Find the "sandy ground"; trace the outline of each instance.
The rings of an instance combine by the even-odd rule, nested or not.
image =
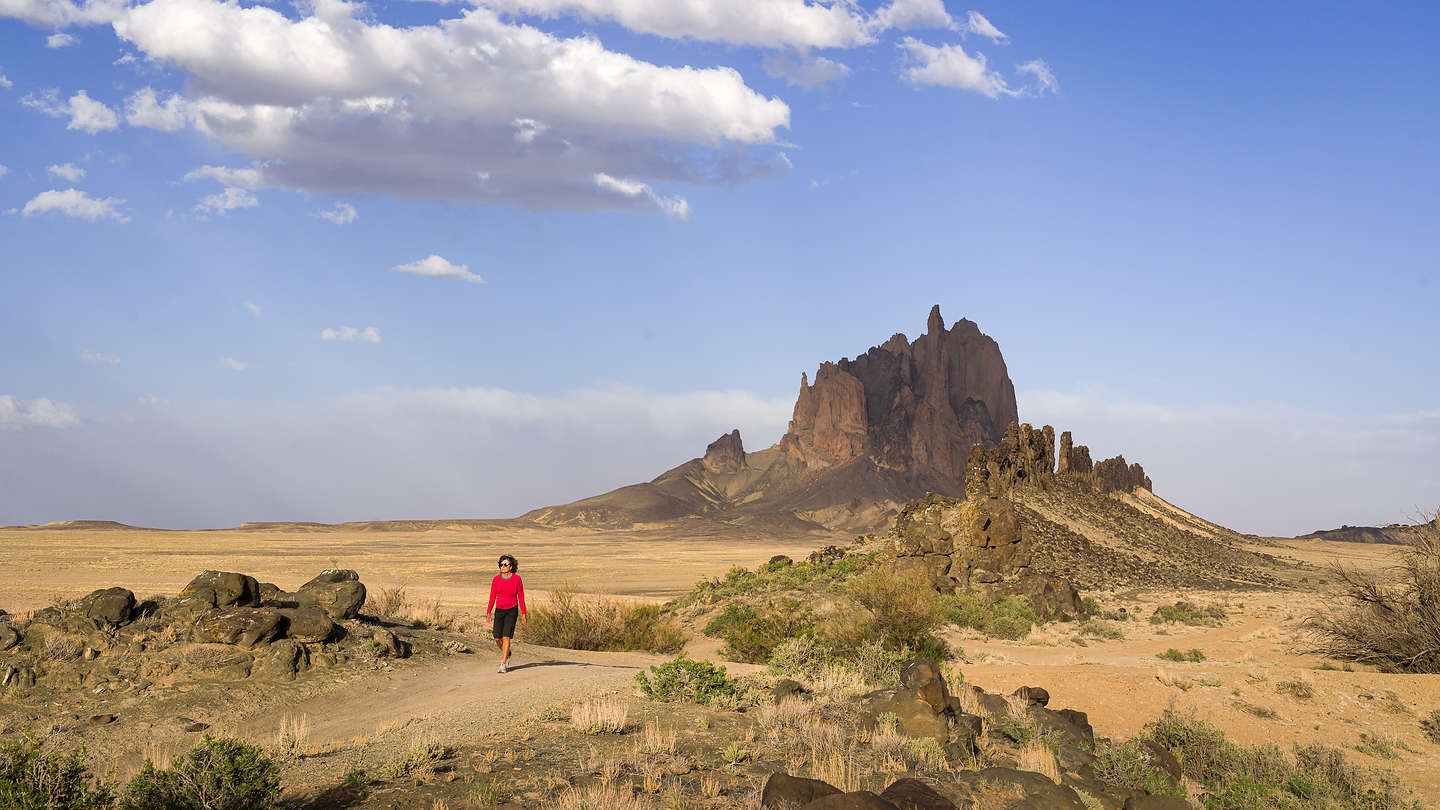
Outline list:
[[[1429,806],[1440,806],[1440,747],[1424,739],[1418,721],[1440,706],[1440,676],[1405,676],[1321,668],[1325,661],[1296,651],[1302,618],[1325,606],[1326,566],[1337,560],[1371,570],[1386,564],[1391,547],[1289,540],[1265,550],[1315,567],[1294,572],[1296,591],[1094,593],[1107,611],[1124,606],[1136,619],[1119,624],[1126,636],[1121,640],[1076,639],[1072,625],[1052,624],[1017,642],[990,641],[955,631],[950,642],[963,650],[965,678],[993,692],[1033,684],[1050,690],[1052,707],[1085,710],[1099,735],[1128,738],[1172,705],[1215,723],[1239,743],[1325,743],[1349,748],[1355,761],[1392,769]],[[13,611],[42,606],[55,594],[70,596],[120,583],[142,594],[177,591],[195,572],[208,568],[243,571],[291,588],[326,566],[354,567],[371,586],[407,583],[412,592],[440,597],[453,607],[475,609],[485,594],[472,583],[487,581],[496,555],[506,550],[520,557],[530,590],[538,592],[571,580],[589,589],[644,598],[666,598],[687,590],[699,577],[721,575],[732,564],[754,565],[779,552],[800,558],[817,544],[813,538],[759,543],[711,536],[593,531],[445,528],[419,532],[289,531],[156,532],[133,530],[0,530],[0,605]],[[600,692],[626,693],[637,670],[660,659],[642,654],[583,653],[518,645],[515,671],[498,675],[494,648],[478,637],[474,653],[354,677],[275,699],[235,716],[230,727],[256,740],[274,732],[286,718],[305,718],[310,747],[338,745],[358,737],[402,747],[418,733],[465,744],[480,739],[497,717],[541,713],[546,706]],[[1154,626],[1145,620],[1156,605],[1181,599],[1224,606],[1229,618],[1219,627]],[[1398,759],[1380,759],[1354,751],[1363,734],[1398,742]],[[1155,657],[1169,648],[1203,651],[1201,663],[1172,663]],[[1314,695],[1298,699],[1279,685],[1293,680],[1308,683]],[[718,644],[702,637],[692,644],[691,654],[713,656]]]

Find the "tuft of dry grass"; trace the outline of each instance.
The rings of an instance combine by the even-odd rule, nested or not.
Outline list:
[[[573,707],[570,719],[571,726],[583,734],[623,733],[628,726],[628,704],[613,698],[603,698],[583,702]]]
[[[1285,694],[1297,700],[1311,700],[1314,696],[1313,684],[1308,681],[1297,679],[1295,680],[1283,680],[1276,682],[1275,691],[1280,694]]]
[[[968,687],[960,687],[953,694],[958,698],[961,710],[965,713],[983,718],[989,718],[989,713],[981,702],[975,690]]]
[[[46,637],[42,653],[43,659],[51,661],[71,661],[80,658],[85,647],[84,642],[77,638],[61,634],[51,634]]]
[[[520,637],[527,642],[569,649],[609,651],[644,650],[661,653],[677,653],[683,649],[686,637],[680,626],[657,605],[627,602],[603,596],[584,596],[574,584],[567,583],[550,592],[549,597],[533,607],[527,623],[520,629]]]
[[[1049,746],[1039,739],[1032,739],[1020,748],[1017,756],[1018,768],[1022,770],[1031,771],[1042,774],[1057,785],[1061,783],[1061,776],[1059,766],[1055,755]]]
[[[310,726],[308,715],[296,716],[287,714],[282,717],[278,732],[268,748],[273,758],[284,763],[299,759],[305,755],[305,743],[309,736]]]
[[[582,789],[573,787],[563,792],[557,799],[557,809],[562,810],[650,810],[649,802],[634,793],[633,788],[628,785],[620,785],[611,780]]]
[[[399,617],[405,615],[410,605],[410,601],[407,591],[407,585],[403,583],[398,585],[367,591],[367,597],[362,611],[371,615],[385,617]]]
[[[813,773],[814,777],[848,793],[866,789],[862,773],[852,753],[835,752],[821,759],[814,760]]]

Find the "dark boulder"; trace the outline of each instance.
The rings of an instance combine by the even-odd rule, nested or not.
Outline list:
[[[345,579],[340,577],[355,575],[354,571],[326,571],[300,588],[293,596],[300,607],[319,607],[334,621],[351,619],[357,616],[366,599],[366,587],[356,579]]]
[[[761,798],[761,807],[767,810],[789,810],[789,808],[802,807],[822,797],[839,794],[840,790],[820,780],[789,776],[783,773],[775,772],[768,777],[762,789]]]
[[[299,607],[297,608],[279,608],[279,613],[286,618],[285,636],[298,642],[311,643],[320,643],[329,640],[335,631],[336,625],[323,610],[317,607]]]
[[[279,637],[284,629],[284,618],[277,609],[266,608],[242,607],[214,608],[197,618],[192,630],[192,640],[203,643],[218,643],[235,645],[249,649],[261,644],[267,643]]]
[[[381,628],[375,631],[372,637],[372,643],[376,652],[380,657],[405,658],[410,655],[410,645],[388,630]]]
[[[1042,687],[1035,687],[1023,686],[1016,689],[1012,694],[1016,696],[1021,696],[1029,700],[1030,704],[1041,707],[1047,706],[1050,699],[1048,691]]]
[[[16,646],[21,642],[22,638],[18,631],[7,624],[0,623],[0,651],[4,651]]]
[[[308,652],[304,645],[290,639],[281,639],[266,647],[263,653],[258,656],[253,675],[280,680],[293,680],[299,672],[309,668]]]
[[[858,791],[847,793],[841,793],[820,798],[803,806],[803,810],[900,810],[896,805],[869,791]]]
[[[136,602],[134,595],[130,590],[120,587],[114,587],[94,591],[82,598],[77,605],[77,612],[89,618],[94,619],[112,627],[118,626],[129,622],[135,610]]]
[[[1191,810],[1191,805],[1184,799],[1176,797],[1147,795],[1128,798],[1123,806],[1123,810]]]
[[[221,608],[233,605],[244,606],[258,605],[260,601],[259,584],[254,577],[238,573],[207,570],[195,577],[180,593],[180,602],[193,602],[213,607]]]
[[[316,586],[348,582],[359,582],[359,576],[356,571],[348,569],[327,569],[300,587],[300,591]]]
[[[925,783],[913,778],[902,778],[891,784],[879,796],[904,810],[958,810],[955,804]]]

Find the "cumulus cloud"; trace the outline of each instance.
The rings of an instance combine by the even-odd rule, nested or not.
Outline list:
[[[986,37],[998,44],[1005,44],[1009,42],[1009,36],[1000,31],[983,15],[975,11],[970,11],[964,28],[966,32]]]
[[[262,187],[263,181],[261,170],[257,168],[241,169],[236,169],[220,166],[206,165],[186,173],[181,180],[188,182],[205,179],[215,180],[223,185],[228,186],[253,189]]]
[[[0,89],[13,87],[13,82],[6,77],[3,73],[0,73]]]
[[[130,126],[150,128],[166,132],[177,132],[186,125],[188,118],[188,109],[184,98],[177,94],[171,94],[162,104],[154,88],[146,87],[131,94],[126,100],[126,121]]]
[[[658,194],[647,183],[613,177],[602,172],[595,174],[594,181],[598,187],[614,194],[618,197],[632,201],[641,207],[651,207],[677,219],[689,220],[690,212],[687,200],[676,196],[666,196]]]
[[[314,212],[316,216],[337,225],[344,225],[355,221],[358,217],[358,213],[354,206],[340,201],[332,208],[328,210],[321,210]]]
[[[451,278],[460,279],[473,283],[483,283],[483,279],[480,275],[470,272],[467,265],[456,265],[435,253],[423,259],[393,267],[395,271],[414,274],[434,278]]]
[[[29,93],[21,99],[21,103],[46,115],[59,118],[68,117],[67,129],[83,131],[92,134],[117,128],[119,119],[115,112],[103,103],[90,98],[85,90],[81,90],[64,102],[60,100],[58,90],[45,90],[39,97]]]
[[[377,327],[372,326],[361,329],[349,326],[343,326],[338,329],[328,328],[321,331],[321,339],[328,341],[332,340],[346,342],[365,342],[379,345],[381,338],[380,333]]]
[[[221,367],[238,372],[244,372],[249,370],[253,367],[249,362],[241,361],[227,356],[220,358],[218,365]]]
[[[955,22],[945,9],[943,0],[896,0],[891,5],[884,7],[877,12],[871,28],[882,30],[889,29],[907,30],[924,28],[949,29],[957,27]]]
[[[79,424],[79,419],[70,405],[45,398],[30,400],[21,400],[11,395],[0,395],[0,430],[15,431],[31,427],[66,428]]]
[[[108,365],[118,365],[120,362],[120,358],[114,355],[86,350],[82,352],[82,356],[86,361],[96,363]]]
[[[20,213],[27,217],[41,213],[54,212],[89,221],[109,220],[119,223],[127,223],[131,218],[119,209],[126,201],[118,198],[92,198],[86,192],[71,188],[64,190],[49,190],[41,193],[26,203]]]
[[[261,317],[262,311],[260,306],[250,301],[246,301],[241,305],[256,318]]]
[[[0,0],[0,18],[12,17],[40,27],[57,28],[80,24],[99,24],[108,23],[119,15],[127,4],[125,0],[88,0],[80,4],[67,0]]]
[[[86,171],[82,168],[75,166],[72,162],[58,165],[51,165],[47,167],[47,173],[62,178],[71,182],[77,182],[85,177]]]
[[[907,36],[900,44],[909,64],[902,72],[902,77],[911,84],[947,87],[972,91],[990,98],[1014,94],[1000,75],[987,67],[986,57],[981,52],[971,56],[958,44],[943,46],[932,46]]]
[[[772,54],[763,59],[763,66],[768,75],[779,78],[784,78],[788,84],[812,90],[843,80],[852,72],[845,64],[820,56],[812,55],[796,56],[785,54]]]
[[[257,162],[261,177],[253,184],[339,194],[375,193],[544,207],[592,208],[635,207],[631,198],[609,193],[592,182],[597,172],[653,183],[726,184],[773,173],[772,160],[757,157],[752,150],[774,144],[777,130],[789,125],[789,107],[748,87],[738,72],[728,68],[663,67],[606,49],[592,36],[565,38],[503,20],[492,8],[472,8],[434,25],[401,27],[375,22],[354,2],[318,0],[297,20],[271,8],[205,0],[154,0],[128,9],[113,22],[117,34],[152,60],[188,73],[187,97],[173,102],[172,125],[183,111],[188,123]],[[543,122],[544,127],[516,127],[516,121]]]
[[[78,44],[78,39],[71,34],[60,32],[51,35],[46,38],[46,48],[58,49]]]
[[[748,3],[735,0],[685,0],[674,2],[655,2],[651,0],[479,0],[485,5],[508,13],[550,17],[566,15],[614,21],[632,31],[670,38],[778,48],[846,48],[873,42],[872,24],[859,10],[847,3],[820,4],[799,0],[773,0],[763,3]]]
[[[195,213],[202,217],[207,217],[213,214],[222,216],[235,209],[257,207],[259,203],[257,198],[247,190],[234,187],[226,187],[220,192],[204,197],[194,208]]]

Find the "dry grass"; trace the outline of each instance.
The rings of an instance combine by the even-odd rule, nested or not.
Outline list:
[[[677,738],[677,733],[672,729],[666,732],[658,720],[651,720],[646,722],[642,734],[636,743],[640,751],[649,754],[673,754],[676,748]]]
[[[410,606],[410,601],[407,591],[407,585],[402,583],[398,585],[369,590],[362,611],[367,614],[384,617],[398,617],[403,616]]]
[[[1195,682],[1189,678],[1164,669],[1157,669],[1155,677],[1162,685],[1179,689],[1183,691],[1187,691],[1195,686]]]
[[[777,703],[762,705],[755,710],[756,724],[762,734],[771,739],[778,739],[799,728],[804,721],[812,714],[813,706],[807,701],[793,697],[789,697]]]
[[[961,710],[965,713],[983,718],[989,718],[989,712],[982,704],[977,693],[969,687],[960,687],[953,693],[958,699]]]
[[[1061,783],[1061,776],[1059,766],[1054,753],[1044,742],[1038,739],[1033,739],[1020,748],[1017,758],[1017,767],[1021,770],[1031,771],[1042,774],[1057,785]]]
[[[610,780],[584,789],[571,788],[562,793],[558,798],[556,807],[560,810],[651,810],[652,805],[642,797],[636,795],[630,785],[620,785]]]
[[[604,596],[583,596],[574,584],[565,584],[550,593],[549,597],[533,607],[527,623],[520,628],[520,639],[533,643],[569,649],[609,651],[643,650],[662,653],[675,653],[682,650],[686,639],[683,630],[656,605],[622,601]]]
[[[814,760],[813,771],[814,777],[846,792],[853,792],[866,789],[862,771],[858,765],[853,754],[837,752],[823,758]]]
[[[283,763],[301,758],[306,752],[305,744],[310,732],[310,725],[308,715],[296,716],[287,714],[282,717],[279,729],[271,744],[267,747],[273,758]]]
[[[85,643],[80,639],[61,634],[51,634],[46,637],[42,655],[45,660],[54,661],[70,661],[78,659],[84,651]]]
[[[623,733],[628,726],[628,704],[613,698],[601,698],[603,699],[586,701],[575,706],[572,710],[570,721],[572,727],[584,734]]]

